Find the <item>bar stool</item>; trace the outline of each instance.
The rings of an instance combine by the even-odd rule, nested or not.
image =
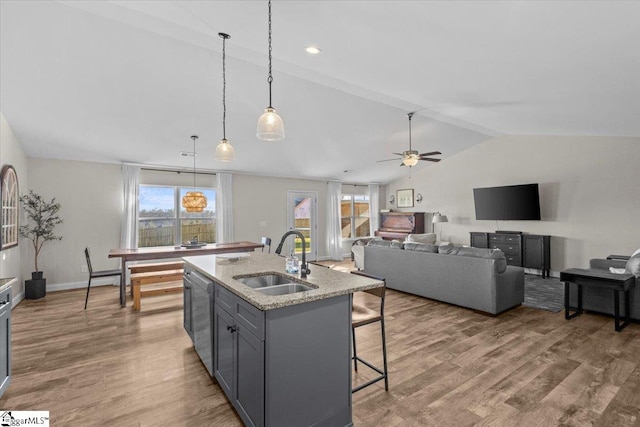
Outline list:
[[[387,361],[386,342],[384,318],[384,307],[386,284],[385,279],[359,271],[351,271],[351,274],[367,277],[382,281],[385,283],[383,287],[362,291],[366,293],[380,298],[380,308],[379,312],[370,308],[354,303],[352,305],[352,332],[354,369],[357,373],[358,369],[357,362],[360,362],[381,375],[352,389],[352,394],[383,379],[385,384],[385,391],[388,391],[388,376]],[[382,347],[383,357],[383,368],[381,369],[364,360],[357,355],[355,329],[359,327],[371,324],[376,322],[380,322],[381,326]]]
[[[98,278],[114,276],[121,276],[123,272],[119,269],[97,271],[93,271],[90,256],[89,248],[85,246],[85,256],[89,273],[89,279],[88,283],[84,309],[86,310],[87,306],[88,299],[90,288],[92,278]]]

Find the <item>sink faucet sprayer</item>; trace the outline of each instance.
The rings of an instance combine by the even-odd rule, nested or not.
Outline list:
[[[306,262],[306,243],[304,235],[298,231],[292,230],[284,234],[275,252],[276,254],[280,255],[282,250],[283,245],[285,241],[288,236],[294,234],[300,237],[302,241],[302,263],[300,267],[300,278],[306,278],[307,274],[310,274],[310,270]]]

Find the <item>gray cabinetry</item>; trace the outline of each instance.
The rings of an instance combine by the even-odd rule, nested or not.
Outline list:
[[[221,286],[216,284],[215,288],[216,302],[214,306],[215,339],[214,350],[214,375],[218,381],[245,424],[249,426],[264,426],[264,313],[233,294]]]
[[[11,376],[11,290],[11,286],[8,286],[0,292],[0,395],[1,397],[10,384]]]
[[[488,248],[488,233],[480,232],[471,232],[470,235],[470,239],[471,245],[472,247],[481,248]]]
[[[350,295],[346,295],[264,311],[258,309],[216,283],[214,294],[214,375],[246,426],[346,426],[351,425],[350,319],[351,313]]]
[[[183,325],[185,330],[188,334],[192,341],[194,343],[193,328],[192,301],[192,287],[193,285],[189,277],[190,273],[186,268],[183,277]]]
[[[187,270],[191,283],[191,301],[193,333],[193,337],[195,349],[210,375],[213,376],[213,283],[197,272],[192,270]]]

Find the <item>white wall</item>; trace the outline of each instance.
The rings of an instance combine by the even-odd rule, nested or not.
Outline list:
[[[315,191],[318,195],[318,255],[320,259],[328,257],[328,251],[326,243],[326,195],[327,181],[304,180],[243,175],[233,175],[234,231],[235,241],[241,241],[245,240],[259,242],[262,236],[270,237],[272,241],[272,253],[281,238],[288,230],[287,225],[287,190],[304,191]],[[263,227],[259,226],[261,222],[267,224]]]
[[[525,136],[506,136],[493,139],[435,164],[422,165],[412,171],[412,176],[390,183],[387,187],[387,195],[394,194],[397,189],[413,188],[424,197],[423,202],[410,209],[398,209],[386,199],[386,208],[407,211],[441,212],[447,215],[450,222],[442,225],[442,239],[469,245],[469,231],[517,230],[530,233],[551,235],[551,269],[556,272],[571,267],[588,267],[589,259],[605,257],[609,254],[630,254],[640,246],[640,162],[640,138]],[[521,184],[539,183],[542,221],[476,221],[472,188]],[[446,153],[446,146],[440,150]]]
[[[20,142],[13,133],[4,115],[0,111],[0,168],[6,164],[13,166],[18,177],[18,182],[20,195],[27,193],[28,183],[28,165],[27,158],[23,150]],[[20,239],[18,246],[0,251],[0,277],[18,277],[18,284],[13,286],[12,291],[13,298],[19,300],[23,297],[24,291],[24,282],[25,276],[23,276],[21,267],[25,249],[26,242]],[[19,217],[20,224],[23,224],[24,218]]]
[[[58,215],[63,219],[64,223],[56,227],[55,233],[62,236],[63,240],[47,242],[40,253],[39,266],[45,274],[48,289],[51,285],[76,283],[80,286],[85,286],[89,275],[81,270],[86,264],[83,250],[88,245],[91,250],[93,268],[97,270],[119,268],[118,260],[107,258],[108,250],[119,246],[121,215],[123,203],[122,198],[121,165],[35,158],[29,158],[29,187],[49,201],[53,197],[62,205]],[[33,250],[29,250],[29,255],[23,264],[23,274],[33,271]]]

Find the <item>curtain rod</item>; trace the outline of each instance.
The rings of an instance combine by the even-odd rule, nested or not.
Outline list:
[[[179,173],[188,173],[192,174],[194,173],[193,169],[173,167],[171,166],[157,166],[145,164],[133,163],[123,163],[123,165],[140,167],[141,170],[156,171],[162,172]],[[205,169],[200,171],[196,170],[196,174],[207,175],[216,175],[215,171]]]

